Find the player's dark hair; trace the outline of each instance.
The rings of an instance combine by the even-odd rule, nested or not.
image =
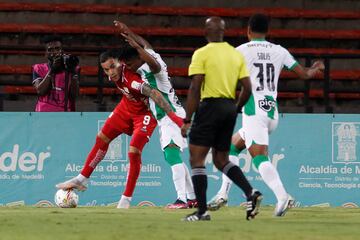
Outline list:
[[[59,41],[57,42],[63,43],[63,40],[61,36],[57,35],[47,35],[49,36],[45,36],[42,40],[43,43],[46,44],[51,43],[49,42],[54,42]]]
[[[118,59],[119,59],[119,50],[114,49],[110,49],[100,54],[99,61],[100,59],[100,63],[104,63],[105,62],[109,59],[111,58]]]
[[[265,34],[268,32],[269,22],[269,17],[263,14],[259,13],[251,16],[248,23],[249,26],[251,31],[257,33],[261,33]]]
[[[126,45],[121,48],[120,59],[125,60],[130,60],[134,58],[139,57],[138,51],[134,48],[129,45]]]

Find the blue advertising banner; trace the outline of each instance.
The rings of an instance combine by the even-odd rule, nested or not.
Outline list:
[[[53,205],[56,183],[64,181],[77,175],[94,143],[96,135],[106,120],[108,113],[10,113],[2,112],[0,116],[0,205],[31,205],[46,206]],[[360,139],[360,115],[300,114],[285,114],[280,117],[278,128],[270,137],[269,158],[278,171],[288,192],[295,197],[297,206],[333,206],[356,207],[360,206],[360,147],[358,143]],[[81,205],[107,205],[116,204],[124,189],[128,167],[128,152],[129,136],[121,135],[112,142],[104,159],[96,168],[90,179],[88,190],[79,194]],[[146,146],[143,152],[141,172],[133,198],[132,205],[150,205],[163,206],[174,201],[176,197],[170,166],[165,162],[160,146],[158,132],[155,131],[150,141]],[[253,186],[264,194],[264,204],[276,204],[275,196],[262,181],[258,172],[252,164],[251,158],[246,150],[239,154],[241,167]],[[221,174],[212,164],[211,153],[205,161],[209,178],[208,199],[215,195],[221,184]],[[230,193],[229,205],[238,205],[245,201],[241,191],[233,186]],[[183,152],[183,160],[188,164],[188,149]],[[236,131],[241,125],[241,118],[239,114]]]

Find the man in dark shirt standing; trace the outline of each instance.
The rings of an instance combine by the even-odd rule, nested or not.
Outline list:
[[[190,142],[189,148],[190,152],[190,162],[192,169],[192,178],[195,192],[198,203],[198,210],[182,219],[188,221],[210,220],[210,216],[207,212],[206,198],[207,182],[207,178],[205,166],[205,159],[211,147],[214,165],[226,175],[238,186],[243,190],[247,198],[247,219],[254,218],[258,212],[260,203],[262,199],[262,194],[252,188],[239,167],[229,161],[229,153],[231,138],[236,121],[237,112],[247,101],[251,93],[251,85],[247,68],[244,58],[234,47],[223,41],[223,37],[225,28],[225,21],[218,17],[211,17],[206,20],[205,27],[205,34],[208,44],[194,52],[191,63],[189,67],[189,76],[192,76],[192,82],[190,86],[186,107],[186,116],[182,130],[183,136],[186,136],[188,128],[189,130],[193,113],[196,111],[189,136]],[[242,85],[242,89],[237,103],[235,103],[236,93],[236,88],[239,81]]]

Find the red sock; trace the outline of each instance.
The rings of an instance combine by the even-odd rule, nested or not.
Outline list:
[[[133,194],[136,184],[139,174],[140,176],[141,162],[141,155],[137,153],[129,152],[128,154],[129,158],[130,166],[127,178],[127,181],[125,190],[123,194],[124,195],[128,197],[131,197]]]
[[[81,172],[82,175],[88,178],[89,178],[95,168],[101,160],[105,157],[109,144],[104,142],[102,139],[97,136],[96,139],[95,145],[93,147],[88,156]]]

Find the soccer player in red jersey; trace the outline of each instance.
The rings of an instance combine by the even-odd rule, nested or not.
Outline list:
[[[179,126],[183,125],[183,120],[174,113],[171,107],[159,91],[150,87],[150,85],[143,81],[139,75],[131,71],[123,64],[118,59],[115,53],[111,51],[107,51],[100,56],[101,65],[105,73],[116,85],[118,89],[122,92],[123,96],[120,102],[109,116],[103,127],[97,135],[95,144],[89,154],[81,172],[79,175],[65,182],[57,184],[56,187],[60,189],[76,189],[82,191],[86,190],[88,179],[98,164],[105,156],[109,145],[111,141],[121,134],[132,135],[129,148],[128,154],[130,165],[125,190],[118,204],[117,208],[129,208],[131,200],[140,171],[141,165],[141,153],[145,144],[148,142],[156,126],[156,120],[151,113],[148,106],[148,99],[150,98],[164,110],[171,120],[172,120]]]

